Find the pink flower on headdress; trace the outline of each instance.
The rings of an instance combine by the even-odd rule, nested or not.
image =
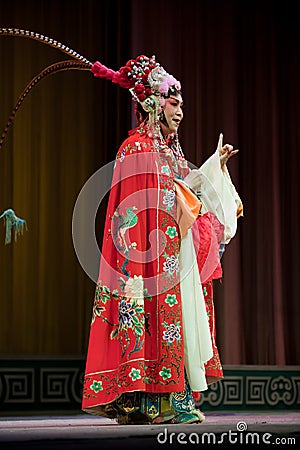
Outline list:
[[[180,90],[181,87],[179,82],[171,75],[170,74],[166,74],[163,78],[159,85],[158,90],[159,93],[163,95],[167,95],[171,86],[175,86],[176,90]]]
[[[172,75],[168,74],[166,78],[167,78],[167,82],[169,86],[169,87],[174,86],[178,90],[182,89],[181,88],[180,82],[175,79]]]
[[[167,94],[169,89],[169,85],[166,79],[166,76],[160,84],[158,89],[159,93],[165,95]]]
[[[168,81],[169,86],[175,86],[179,84],[179,83],[172,75],[168,74],[166,78],[167,78],[167,83]]]

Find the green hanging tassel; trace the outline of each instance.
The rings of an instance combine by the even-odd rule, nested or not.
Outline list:
[[[5,245],[11,243],[12,229],[14,229],[15,241],[17,240],[17,236],[21,234],[23,234],[25,227],[27,231],[27,228],[26,221],[17,217],[12,209],[7,209],[0,217],[0,219],[4,218],[4,224],[6,227]]]

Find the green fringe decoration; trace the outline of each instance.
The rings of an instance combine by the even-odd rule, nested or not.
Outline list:
[[[14,233],[15,241],[17,241],[17,239],[18,235],[23,234],[24,230],[25,227],[27,231],[27,225],[25,220],[17,217],[12,209],[7,209],[0,217],[0,219],[4,218],[4,226],[6,226],[6,228],[5,245],[11,243],[12,233],[12,229],[14,229]]]

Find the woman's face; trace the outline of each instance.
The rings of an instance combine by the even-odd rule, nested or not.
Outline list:
[[[160,123],[164,136],[166,136],[169,134],[177,132],[181,121],[183,117],[183,113],[182,109],[183,103],[182,97],[179,93],[177,94],[173,94],[165,100],[164,110],[163,108],[164,117],[160,121]]]

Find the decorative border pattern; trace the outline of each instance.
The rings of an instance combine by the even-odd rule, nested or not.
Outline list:
[[[209,410],[219,408],[230,410],[234,409],[237,410],[268,410],[276,408],[278,410],[292,409],[299,410],[300,402],[300,366],[285,366],[281,367],[273,366],[224,366],[224,379],[219,383],[212,385],[207,391],[202,393],[199,406],[204,405],[204,410]]]
[[[0,386],[1,404],[3,399],[3,403],[8,405],[17,403],[20,404],[34,404],[35,400],[35,374],[34,369],[30,368],[24,368],[20,369],[16,368],[5,367],[0,369]]]
[[[74,367],[70,368],[48,368],[40,367],[40,399],[41,403],[68,403],[75,402],[80,404],[81,400],[81,396],[80,392],[81,388],[81,382],[83,374],[82,369]]]
[[[53,411],[65,410],[67,411],[80,410],[84,369],[85,360],[81,359],[70,359],[66,358],[62,359],[27,359],[19,358],[0,360],[0,415],[4,415],[8,413],[42,410]]]
[[[0,415],[5,415],[13,413],[43,411],[80,411],[85,362],[83,358],[74,359],[62,358],[49,359],[41,358],[29,359],[19,358],[5,358],[0,361]],[[300,366],[279,367],[275,366],[224,366],[224,379],[220,382],[210,386],[208,390],[202,393],[199,405],[204,411],[215,410],[268,410],[276,408],[278,410],[299,410],[300,402]]]

